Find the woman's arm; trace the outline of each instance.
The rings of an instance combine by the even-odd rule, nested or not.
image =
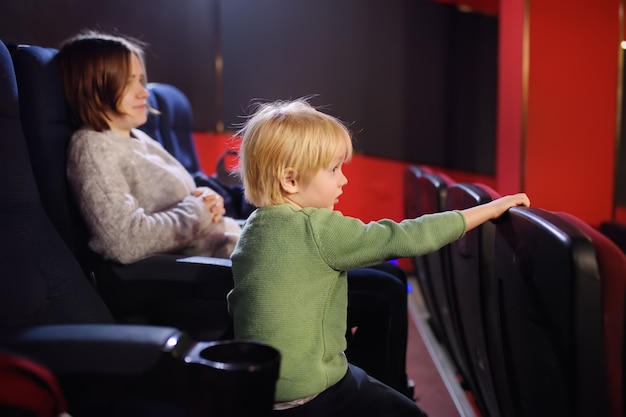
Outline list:
[[[203,203],[200,196],[192,196],[186,186],[172,187],[149,175],[141,177],[133,174],[133,162],[128,155],[132,154],[129,143],[118,143],[97,132],[84,131],[71,141],[68,157],[68,178],[81,211],[91,233],[90,243],[93,250],[110,259],[124,263],[129,263],[154,254],[177,251],[192,244],[202,229],[210,225],[212,216]],[[152,211],[143,206],[133,192],[133,188],[155,200],[166,198],[172,199],[163,209]]]
[[[191,194],[197,197],[202,196],[202,200],[205,206],[213,215],[213,222],[220,222],[225,212],[224,199],[219,193],[207,186],[202,186],[195,189]],[[144,142],[149,152],[157,155],[169,164],[173,166],[179,166],[180,170],[187,172],[183,165],[163,148],[163,146],[144,132],[138,129],[133,129],[132,132],[133,136]]]

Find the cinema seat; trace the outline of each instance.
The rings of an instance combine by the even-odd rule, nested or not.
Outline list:
[[[503,352],[504,362],[491,367],[497,381],[506,381],[495,385],[500,401],[509,401],[502,405],[504,415],[516,417],[569,416],[608,415],[608,389],[605,363],[603,290],[596,258],[596,249],[591,239],[579,228],[558,215],[538,208],[515,207],[511,209],[496,223],[494,269],[499,289],[499,302],[491,305],[485,315],[502,317],[498,325],[487,329],[487,338],[497,334],[502,343],[497,348]],[[500,394],[502,389],[509,390],[510,398]]]
[[[239,178],[226,174],[224,165],[229,153],[224,154],[216,166],[217,174],[209,175],[202,170],[196,150],[193,134],[193,111],[187,96],[179,89],[171,84],[152,82],[147,87],[157,104],[160,114],[156,118],[161,142],[165,149],[179,161],[194,178],[196,185],[209,187],[220,194],[224,199],[224,204],[227,215],[236,219],[246,219],[256,207],[250,205],[243,199],[243,188],[239,183]],[[150,134],[146,125],[140,128]]]
[[[405,172],[403,181],[404,193],[404,216],[407,218],[416,218],[423,214],[435,212],[439,210],[439,208],[436,201],[428,200],[428,195],[422,190],[424,183],[420,178],[426,173],[432,173],[431,169],[421,166],[413,165],[408,167]],[[445,337],[441,318],[437,308],[434,294],[434,290],[429,278],[429,274],[426,264],[425,256],[417,256],[412,259],[415,275],[420,292],[429,315],[428,319],[428,323],[435,336],[441,343],[445,343]]]
[[[73,253],[117,320],[126,323],[173,326],[186,330],[199,339],[212,340],[223,337],[230,327],[231,320],[227,312],[226,295],[233,285],[230,260],[210,258],[189,258],[181,255],[167,254],[153,256],[133,264],[123,265],[104,260],[88,248],[86,227],[71,194],[66,177],[66,148],[72,133],[77,127],[71,121],[63,93],[60,68],[56,57],[58,50],[31,45],[18,45],[12,53],[19,91],[22,124],[35,177],[44,209],[62,238]]]
[[[595,262],[585,266],[592,268],[601,282],[602,290],[604,318],[604,342],[607,378],[608,378],[609,416],[617,417],[626,415],[626,410],[624,406],[624,396],[626,392],[624,377],[626,346],[624,339],[625,324],[626,272],[626,256],[621,248],[611,239],[598,230],[592,227],[578,218],[568,213],[555,213],[560,217],[577,227],[590,238],[595,248],[596,255]]]
[[[492,375],[492,356],[499,354],[490,350],[487,342],[485,321],[499,320],[497,316],[490,315],[487,307],[497,301],[498,288],[493,269],[495,223],[488,222],[471,231],[467,232],[465,236],[449,245],[451,267],[450,271],[449,292],[451,301],[457,313],[460,344],[468,366],[468,384],[484,416],[495,416],[506,415],[500,409]],[[501,196],[489,187],[481,184],[455,183],[448,186],[444,210],[460,210],[487,203]]]
[[[451,302],[449,290],[450,284],[450,257],[448,245],[435,252],[422,256],[415,260],[416,268],[423,271],[417,273],[418,283],[431,317],[433,331],[441,343],[446,348],[464,381],[469,380],[469,370],[458,332],[455,306]],[[414,167],[408,170],[405,175],[405,210],[409,210],[410,217],[417,217],[421,215],[442,211],[445,205],[447,188],[454,183],[453,179],[442,173],[431,170],[424,170]]]
[[[189,101],[186,96],[181,90],[174,86],[169,84],[152,82],[147,85],[147,87],[156,102],[162,114],[158,119],[164,146],[191,174],[200,171],[200,166],[192,136],[193,128],[193,112]]]
[[[161,144],[171,155],[175,156],[193,177],[196,185],[209,187],[220,194],[224,199],[224,206],[226,210],[226,215],[240,220],[240,224],[244,224],[244,220],[254,208],[245,202],[246,211],[242,211],[244,201],[241,187],[227,187],[214,176],[208,176],[200,168],[194,144],[191,105],[182,91],[172,85],[161,83],[149,83],[147,87],[150,93],[148,104],[157,112],[149,112],[146,123],[138,128]],[[224,164],[223,158],[218,163]]]

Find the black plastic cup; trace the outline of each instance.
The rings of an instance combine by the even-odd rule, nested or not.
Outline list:
[[[278,378],[281,357],[278,350],[266,344],[254,341],[242,340],[227,340],[211,342],[199,343],[195,350],[193,361],[202,367],[201,389],[207,394],[206,406],[209,411],[208,417],[225,417],[270,416],[273,410],[276,382]]]

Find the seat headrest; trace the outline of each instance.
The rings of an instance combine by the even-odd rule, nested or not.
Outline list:
[[[34,120],[40,123],[70,123],[70,117],[68,108],[65,102],[62,78],[58,57],[58,49],[27,45],[19,45],[14,55],[14,63],[20,89],[20,94],[29,98],[31,109],[34,105],[40,111],[21,114],[24,120]],[[25,78],[29,82],[20,82],[21,78]]]
[[[4,43],[0,41],[0,91],[2,91],[2,95],[0,97],[0,116],[5,117],[16,117],[19,115],[18,108],[18,97],[17,86],[12,61],[10,54]]]
[[[20,117],[18,90],[11,56],[5,44],[0,40],[0,118],[1,122],[0,135],[0,193],[2,197],[0,204],[4,207],[12,207],[39,201],[39,197],[32,173],[31,166],[24,140]]]

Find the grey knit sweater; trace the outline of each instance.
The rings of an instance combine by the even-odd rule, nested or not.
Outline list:
[[[90,232],[89,244],[92,249],[106,258],[123,263],[130,263],[158,253],[179,253],[223,257],[229,257],[241,232],[240,228],[233,219],[224,217],[222,222],[213,223],[209,212],[204,206],[200,199],[191,195],[196,188],[192,177],[178,161],[163,149],[161,145],[139,130],[132,130],[132,138],[122,136],[112,131],[99,132],[88,129],[80,129],[72,136],[68,149],[67,176],[78,205]]]

